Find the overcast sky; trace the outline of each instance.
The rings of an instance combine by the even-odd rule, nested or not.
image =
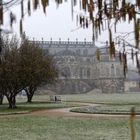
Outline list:
[[[87,41],[92,41],[92,29],[91,24],[88,29],[83,29],[78,27],[80,26],[76,26],[76,22],[75,17],[76,17],[75,15],[72,21],[71,8],[70,0],[67,1],[69,2],[65,2],[57,7],[55,2],[53,1],[55,0],[50,0],[49,6],[46,9],[46,15],[44,14],[42,10],[42,6],[40,5],[39,9],[37,11],[33,11],[30,17],[27,14],[24,18],[23,30],[27,33],[25,34],[31,38],[33,38],[33,37],[38,40],[42,40],[42,38],[45,40],[50,40],[51,37],[54,40],[59,40],[60,37],[62,41],[63,40],[68,40],[68,38],[72,41],[76,41],[76,37],[79,41],[84,41],[85,37]],[[20,4],[19,6],[15,6],[12,10],[16,15],[17,17],[15,18],[19,19],[20,15]],[[8,25],[9,21],[8,20],[7,15],[9,15],[10,11],[5,13],[5,24],[4,28],[9,28]],[[13,30],[14,32],[19,33],[19,25],[18,21],[20,20],[17,20],[16,24],[12,27],[14,27]]]
[[[64,41],[68,40],[69,37],[70,41],[75,41],[77,37],[78,41],[84,41],[85,37],[87,41],[92,41],[92,26],[90,25],[88,29],[79,28],[79,26],[76,26],[76,17],[77,13],[81,13],[86,14],[83,12],[79,11],[79,6],[74,7],[74,16],[72,21],[71,6],[71,0],[66,1],[68,2],[63,2],[63,4],[59,5],[59,7],[56,6],[55,0],[50,0],[49,6],[46,9],[46,15],[43,13],[41,4],[37,11],[32,11],[32,13],[30,17],[26,14],[24,18],[23,27],[24,30],[27,36],[31,38],[35,38],[37,40],[42,40],[47,41],[51,38],[54,40],[59,40],[59,38]],[[19,34],[19,27],[20,9],[20,5],[17,6],[13,6],[15,7],[11,10],[16,14],[17,21],[15,25],[14,23],[13,30],[15,33]],[[120,23],[119,27],[117,29],[118,35],[120,31],[121,32],[124,32],[131,31],[133,26],[131,23],[129,25],[127,24]],[[96,44],[100,44],[100,42],[105,42],[108,38],[108,30],[105,30],[99,38]],[[10,13],[10,11],[9,11],[5,13],[5,20],[4,29],[8,29],[9,22],[7,17]],[[25,4],[27,5],[27,0],[25,0]]]

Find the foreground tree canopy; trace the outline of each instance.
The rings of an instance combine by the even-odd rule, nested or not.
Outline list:
[[[33,96],[35,91],[40,84],[45,83],[45,84],[53,82],[56,79],[57,75],[57,70],[54,62],[52,57],[41,48],[25,39],[19,46],[19,44],[16,38],[12,38],[11,41],[8,37],[5,41],[4,39],[3,51],[1,55],[0,70],[0,94],[6,96],[9,103],[9,108],[15,108],[16,106],[16,95],[23,90],[27,91],[28,102],[31,102]]]

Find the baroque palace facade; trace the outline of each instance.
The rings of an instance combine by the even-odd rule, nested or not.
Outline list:
[[[48,89],[53,91],[59,94],[81,93],[85,93],[91,91],[95,89],[99,89],[104,93],[120,93],[124,91],[124,81],[123,66],[120,64],[118,56],[116,54],[116,58],[111,59],[108,53],[108,48],[109,47],[105,46],[102,48],[100,48],[100,62],[96,57],[96,53],[97,47],[91,42],[85,42],[87,41],[82,42],[74,41],[76,42],[65,41],[67,42],[61,41],[36,41],[37,45],[38,44],[47,51],[54,56],[55,61],[59,71],[59,76],[57,81],[54,85],[50,85],[49,84]]]

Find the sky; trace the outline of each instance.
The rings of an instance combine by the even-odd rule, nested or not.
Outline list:
[[[76,22],[75,18],[76,16],[72,17],[74,18],[72,19],[71,9],[71,5],[70,0],[59,5],[59,7],[57,7],[56,2],[55,4],[54,0],[50,0],[49,6],[46,7],[46,15],[43,13],[41,5],[40,6],[37,11],[33,11],[30,17],[26,14],[24,18],[23,27],[24,30],[27,36],[32,39],[33,38],[35,38],[35,40],[43,40],[47,41],[51,38],[56,41],[60,38],[65,41],[69,39],[70,41],[74,41],[77,39],[76,38],[80,41],[84,41],[85,37],[87,41],[92,41],[92,26],[90,25],[88,29],[83,29],[78,27],[80,26],[76,26]],[[20,5],[18,6],[13,6],[15,7],[11,10],[16,14],[16,18],[19,19],[20,17]],[[13,27],[13,32],[19,34],[19,24],[17,19],[17,21]],[[8,29],[9,28],[8,25],[9,21],[7,20],[6,20],[10,12],[10,11],[5,14],[5,23],[4,28]],[[79,9],[77,8],[75,7],[75,9]]]
[[[32,10],[32,12],[31,16],[28,16],[26,10],[25,11],[26,15],[25,13],[23,24],[23,30],[30,39],[41,40],[48,41],[52,38],[52,40],[57,41],[58,41],[60,37],[62,41],[67,41],[69,37],[70,42],[71,41],[75,41],[77,37],[78,41],[84,41],[85,39],[88,41],[92,41],[92,24],[91,26],[90,24],[88,29],[84,29],[79,26],[76,25],[76,17],[77,13],[79,14],[89,16],[84,12],[79,10],[79,6],[77,2],[77,6],[74,7],[74,15],[72,20],[71,7],[71,0],[67,0],[67,3],[63,0],[63,4],[60,4],[58,8],[54,0],[50,0],[49,6],[46,7],[46,14],[43,13],[42,6],[40,5],[38,9],[35,11]],[[12,33],[16,33],[19,37],[19,29],[20,9],[20,5],[16,5],[18,6],[15,6],[7,12],[5,14],[5,20],[4,27],[2,28],[6,29],[11,30],[9,27],[9,19],[8,17],[11,11],[16,14],[17,22],[14,24]],[[132,23],[128,24],[124,24],[120,22],[120,23],[117,29],[117,35],[121,35],[122,31],[123,32],[131,31],[133,26]],[[98,46],[102,46],[108,39],[108,30],[104,30],[101,35],[96,42],[97,47]],[[27,0],[25,0],[25,5],[27,5]],[[131,41],[131,38],[127,39]]]
[[[43,10],[41,4],[40,4],[39,8],[35,11],[34,12],[32,8],[31,16],[28,16],[28,15],[25,9],[25,14],[23,24],[23,30],[31,41],[34,37],[34,39],[40,41],[43,39],[45,41],[50,41],[52,37],[53,42],[54,41],[59,41],[59,37],[63,41],[67,41],[69,37],[70,42],[71,41],[76,41],[77,38],[78,40],[79,41],[84,41],[86,38],[86,41],[92,41],[92,25],[90,24],[88,29],[84,29],[79,26],[76,25],[76,15],[79,14],[88,16],[88,14],[83,11],[79,11],[79,5],[75,6],[74,9],[74,15],[72,19],[71,6],[71,0],[67,0],[67,2],[64,1],[66,0],[63,0],[63,4],[60,4],[58,8],[54,0],[50,0],[49,6],[46,7],[46,14],[43,13]],[[11,31],[10,27],[9,26],[9,18],[8,18],[11,11],[16,14],[16,22],[13,26],[13,31],[12,29],[11,35],[16,34],[19,38],[19,21],[21,14],[20,4],[14,6],[4,14],[4,24],[3,29],[5,29],[9,31]],[[121,33],[124,33],[128,31],[132,31],[133,27],[133,23],[125,23],[120,22],[118,27],[117,28],[117,36],[120,35],[124,35]],[[107,29],[103,31],[102,32],[101,36],[99,36],[97,42],[96,40],[95,45],[101,47],[105,45],[106,40],[108,40],[108,31]],[[126,39],[133,44],[134,42],[133,35]],[[25,2],[25,7],[27,4],[28,0],[24,0]],[[134,1],[132,0],[128,0],[132,2]]]

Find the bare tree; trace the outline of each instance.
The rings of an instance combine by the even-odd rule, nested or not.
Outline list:
[[[124,67],[124,74],[126,73],[127,69],[127,55],[129,54],[134,62],[135,59],[137,61],[136,62],[139,74],[140,72],[140,63],[138,58],[140,43],[140,0],[132,0],[134,1],[126,0],[82,0],[80,1],[73,0],[72,5],[73,8],[77,1],[78,2],[79,2],[79,7],[80,11],[76,14],[77,23],[79,23],[80,28],[88,28],[88,24],[92,24],[93,30],[93,40],[94,42],[98,41],[98,37],[106,30],[108,31],[108,40],[107,37],[104,43],[108,45],[109,49],[110,57],[115,57],[116,49],[117,48],[121,49],[120,50],[120,61],[123,63]],[[117,31],[121,23],[122,24],[127,24],[125,23],[130,24],[131,22],[132,27],[131,32],[129,29],[125,32],[118,33]],[[88,17],[86,13],[86,15],[81,14],[81,10],[88,14]],[[129,41],[129,36],[132,36],[133,41]],[[99,60],[99,51],[97,51],[97,57]],[[73,13],[75,14],[74,11],[73,9]]]

